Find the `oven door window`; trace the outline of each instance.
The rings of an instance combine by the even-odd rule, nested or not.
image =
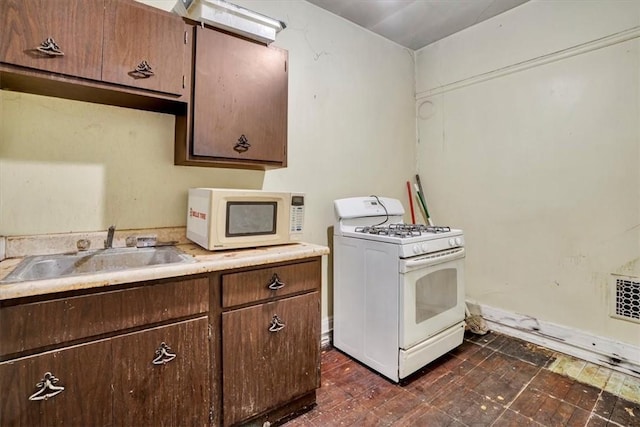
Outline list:
[[[425,321],[456,307],[457,303],[457,270],[454,268],[446,268],[448,269],[437,270],[417,280],[415,287],[416,296],[415,301],[415,323],[420,324]]]
[[[464,261],[463,258],[416,268],[401,275],[401,310],[402,320],[400,326],[400,346],[404,349],[408,349],[413,346],[464,320]]]

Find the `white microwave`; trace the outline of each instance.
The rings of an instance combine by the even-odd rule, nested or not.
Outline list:
[[[187,223],[187,238],[208,250],[221,250],[293,243],[302,239],[304,219],[304,201],[305,197],[304,193],[273,192],[258,190],[203,188],[189,189]]]

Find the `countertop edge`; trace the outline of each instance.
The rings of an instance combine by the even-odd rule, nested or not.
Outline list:
[[[174,264],[132,269],[121,271],[90,274],[60,278],[0,284],[0,301],[67,291],[109,287],[115,285],[193,275],[210,273],[217,271],[234,269],[322,256],[330,253],[329,247],[307,243],[297,243],[293,244],[231,251],[209,252],[193,244],[178,245],[179,249],[195,258],[196,262],[184,264]]]

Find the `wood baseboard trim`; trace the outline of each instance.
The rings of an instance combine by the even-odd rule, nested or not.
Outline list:
[[[332,341],[333,318],[330,315],[329,317],[322,319],[321,326],[321,348],[327,348],[331,345]]]
[[[491,330],[524,340],[571,356],[633,376],[640,377],[640,348],[635,346],[568,327],[547,322],[525,315],[509,312],[485,305],[469,303],[477,308],[473,312],[479,312],[486,322]]]

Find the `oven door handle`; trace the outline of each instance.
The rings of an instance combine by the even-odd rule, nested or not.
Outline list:
[[[455,248],[456,249],[447,250],[430,254],[413,259],[403,261],[401,268],[401,272],[405,272],[419,268],[443,263],[452,260],[464,257],[465,251],[465,247]]]

